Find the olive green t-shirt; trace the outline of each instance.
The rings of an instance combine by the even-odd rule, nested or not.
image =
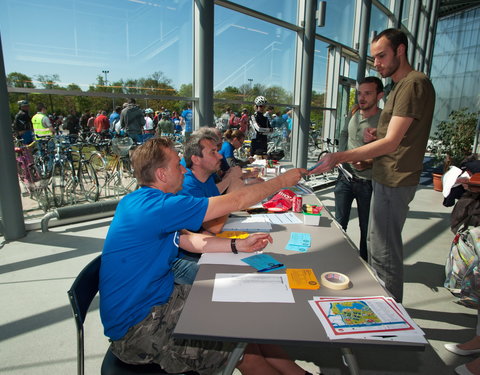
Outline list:
[[[373,180],[390,187],[413,186],[417,185],[423,168],[423,160],[431,126],[435,101],[435,91],[431,82],[425,74],[417,71],[411,71],[408,75],[396,83],[389,95],[379,120],[377,128],[377,140],[385,137],[392,116],[414,118],[412,122],[396,150],[391,153],[375,158],[372,170]]]

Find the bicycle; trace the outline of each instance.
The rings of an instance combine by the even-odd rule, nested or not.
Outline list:
[[[338,139],[334,139],[332,142],[332,139],[328,138],[324,139],[326,140],[322,140],[322,143],[326,144],[325,149],[322,151],[320,153],[317,158],[317,162],[318,161],[327,153],[331,152],[335,152],[336,146],[337,148],[339,143]]]
[[[73,191],[75,191],[77,186],[80,188],[80,192],[88,202],[96,202],[100,197],[100,189],[97,176],[95,169],[82,151],[87,144],[80,142],[78,142],[73,145],[78,149],[73,151],[72,152],[72,159],[74,167],[74,182]]]
[[[55,139],[55,153],[53,156],[53,164],[50,181],[52,189],[53,200],[55,207],[60,207],[66,204],[73,203],[75,200],[74,196],[75,186],[75,175],[70,146],[70,142],[65,138],[59,137]]]
[[[40,172],[35,164],[31,149],[35,146],[35,141],[27,145],[19,144],[15,147],[17,171],[18,176],[23,188],[24,192],[37,202],[40,208],[45,212],[50,208],[50,203],[48,187],[48,182],[42,178]]]
[[[110,196],[112,192],[114,196],[124,195],[136,189],[137,183],[134,177],[129,157],[129,153],[133,146],[133,140],[128,137],[115,137],[108,146],[109,151],[111,147],[112,154],[106,155],[106,158],[98,151],[91,154],[90,159],[90,163],[95,166],[100,173],[101,177],[104,181],[101,188],[105,190],[105,195]],[[104,151],[108,150],[105,147]]]

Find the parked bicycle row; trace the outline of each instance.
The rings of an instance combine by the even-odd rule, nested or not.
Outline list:
[[[74,204],[84,201],[93,202],[97,201],[101,195],[108,197],[122,195],[134,190],[137,185],[132,172],[129,156],[129,151],[134,145],[132,139],[127,137],[118,137],[93,144],[84,142],[70,143],[69,137],[57,136],[50,138],[40,139],[26,145],[20,143],[15,146],[16,153],[17,171],[22,188],[22,193],[36,201],[41,209],[46,211],[50,208]]]

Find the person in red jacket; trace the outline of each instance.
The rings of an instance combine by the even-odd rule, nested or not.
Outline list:
[[[94,122],[94,126],[96,133],[101,133],[109,130],[110,124],[109,120],[107,116],[107,112],[105,111],[101,111],[99,115],[95,118]]]

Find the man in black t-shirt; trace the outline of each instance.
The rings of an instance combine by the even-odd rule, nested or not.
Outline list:
[[[29,102],[26,100],[22,100],[18,102],[19,107],[19,111],[16,115],[14,121],[12,125],[12,129],[15,137],[22,140],[24,144],[28,144],[33,142],[34,138],[33,127],[29,113]]]

